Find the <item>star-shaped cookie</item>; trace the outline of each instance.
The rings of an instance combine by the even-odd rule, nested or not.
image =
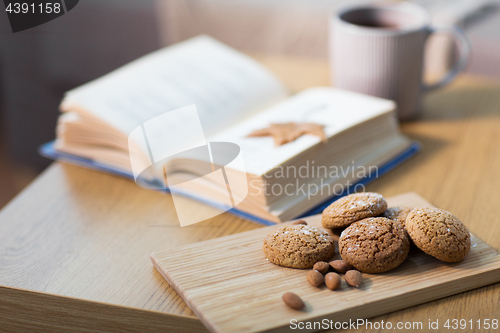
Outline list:
[[[308,134],[314,135],[320,137],[323,142],[327,141],[324,131],[324,126],[319,124],[311,123],[299,123],[292,122],[288,123],[271,123],[269,127],[262,129],[254,131],[247,136],[250,137],[257,137],[272,136],[274,140],[276,146],[280,146],[285,144],[289,142],[292,142],[303,135]]]

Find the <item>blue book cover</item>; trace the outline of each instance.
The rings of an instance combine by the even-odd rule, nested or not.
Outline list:
[[[329,198],[300,216],[295,217],[300,218],[321,213],[330,203],[351,192],[358,185],[366,185],[377,178],[385,174],[417,153],[420,149],[420,144],[415,141],[407,149],[383,165],[380,166],[376,175],[369,175],[348,187],[344,189],[344,193]],[[54,140],[41,146],[39,150],[40,154],[48,158],[67,162],[91,169],[123,177],[134,180],[133,174],[130,171],[121,169],[89,159],[58,151],[54,148]],[[189,193],[180,193],[180,194],[232,214],[241,218],[265,225],[273,225],[275,223],[241,210],[234,208],[230,208],[218,202],[209,200],[210,199],[202,196],[196,196]],[[163,190],[169,192],[168,188]]]

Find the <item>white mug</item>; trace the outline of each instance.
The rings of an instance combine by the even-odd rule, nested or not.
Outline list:
[[[432,90],[450,83],[465,67],[470,53],[470,44],[462,30],[454,26],[436,27],[431,25],[429,15],[425,9],[412,3],[403,2],[397,3],[368,4],[345,7],[333,15],[330,33],[330,62],[333,86],[393,100],[398,104],[398,118],[403,119],[413,118],[418,114],[422,92]],[[459,49],[459,59],[452,69],[437,83],[429,85],[422,81],[424,52],[425,43],[430,35],[437,32],[449,33],[454,39]]]

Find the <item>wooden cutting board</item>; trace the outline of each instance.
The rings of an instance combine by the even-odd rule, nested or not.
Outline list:
[[[369,318],[494,283],[500,281],[500,256],[490,247],[473,235],[471,252],[463,262],[451,264],[444,263],[417,250],[412,250],[404,263],[396,269],[382,274],[364,274],[364,284],[358,289],[350,287],[343,281],[340,289],[335,291],[311,286],[305,278],[308,271],[279,267],[266,260],[262,250],[263,239],[277,225],[210,240],[163,252],[153,253],[151,257],[155,267],[193,310],[208,329],[214,332],[233,332],[288,331],[292,320],[318,322],[325,318],[334,322],[356,319]],[[390,206],[415,206],[431,205],[414,192],[387,199]],[[305,311],[292,310],[283,304],[281,297],[287,291],[294,292],[303,298],[307,305]],[[320,226],[320,214],[306,219],[310,225]],[[337,253],[334,259],[340,258]]]

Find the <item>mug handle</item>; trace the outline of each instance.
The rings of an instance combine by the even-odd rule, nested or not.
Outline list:
[[[469,41],[463,30],[456,26],[433,26],[429,28],[429,32],[428,37],[435,33],[449,33],[458,47],[459,51],[459,58],[455,65],[445,74],[441,80],[437,82],[432,84],[422,83],[422,88],[424,91],[428,91],[436,89],[446,85],[452,81],[459,73],[463,71],[467,64],[471,51],[471,46]]]

